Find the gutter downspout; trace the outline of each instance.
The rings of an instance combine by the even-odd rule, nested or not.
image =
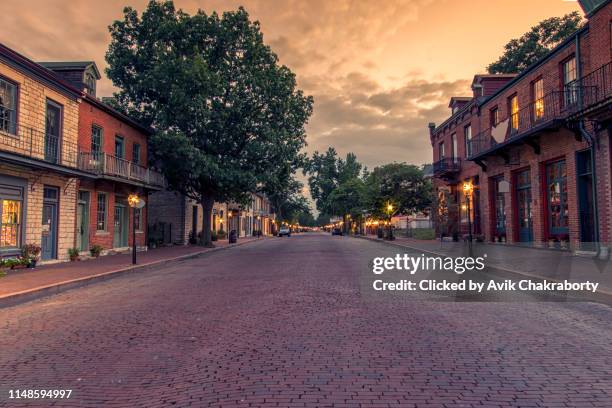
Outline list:
[[[578,126],[580,133],[586,140],[590,148],[591,181],[593,194],[593,204],[594,228],[596,251],[596,257],[601,256],[601,249],[599,225],[598,203],[597,186],[597,178],[594,151],[597,143],[596,140],[596,136],[587,131],[584,126],[584,122],[580,119]],[[582,79],[582,69],[580,57],[580,35],[578,32],[575,37],[577,77]],[[582,88],[579,86],[579,104],[582,105]]]

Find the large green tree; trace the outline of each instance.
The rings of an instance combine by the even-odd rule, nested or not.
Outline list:
[[[207,14],[201,10],[192,15],[176,9],[172,1],[151,1],[140,17],[133,8],[125,7],[123,19],[114,22],[110,27],[111,41],[106,57],[109,77],[120,90],[116,95],[118,106],[157,130],[151,144],[153,158],[168,180],[170,187],[201,203],[203,207],[203,244],[211,245],[211,211],[215,201],[246,201],[246,192],[253,191],[268,181],[267,176],[274,173],[277,166],[293,161],[305,144],[305,124],[312,112],[313,100],[296,87],[295,75],[286,67],[279,65],[277,57],[264,42],[259,23],[250,21],[248,13],[242,8],[232,12]]]
[[[492,74],[503,73],[517,73],[522,71],[546,55],[549,51],[568,37],[581,27],[583,20],[578,12],[573,12],[562,17],[554,17],[543,20],[519,38],[510,40],[505,46],[504,54],[496,61],[490,64],[487,68],[488,72]]]
[[[422,170],[417,166],[404,163],[390,163],[375,168],[368,175],[365,181],[367,198],[367,204],[372,214],[380,216],[386,216],[385,206],[390,202],[394,207],[394,212],[407,214],[428,209],[432,203],[432,188],[431,181],[425,177]]]

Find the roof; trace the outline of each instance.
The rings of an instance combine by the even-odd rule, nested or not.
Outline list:
[[[85,70],[92,66],[97,77],[97,79],[101,79],[100,71],[98,70],[97,66],[94,61],[49,61],[45,62],[36,62],[40,65],[44,67],[55,71],[72,70]]]
[[[450,98],[449,107],[451,107],[454,102],[468,102],[472,100],[472,97],[466,96],[468,97],[457,97],[455,96]]]
[[[81,92],[68,82],[55,73],[36,63],[30,59],[0,43],[0,59],[8,65],[21,72],[34,77],[41,82],[61,93],[74,99],[81,98]]]
[[[83,97],[83,101],[87,101],[99,109],[113,116],[118,119],[123,121],[140,131],[148,135],[150,135],[154,133],[153,129],[149,127],[145,126],[134,119],[120,112],[109,105],[98,99],[84,92]]]
[[[532,64],[524,70],[514,76],[515,77],[491,95],[487,97],[483,100],[479,101],[479,106],[484,104],[498,96],[513,86],[532,71],[542,65],[563,49],[569,44],[575,41],[575,37],[588,31],[588,22],[583,27],[579,29],[555,47],[539,60]]]

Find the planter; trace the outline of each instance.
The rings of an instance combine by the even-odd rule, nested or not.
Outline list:
[[[28,264],[27,267],[27,268],[31,269],[35,268],[37,264],[37,260],[35,259],[31,259]]]

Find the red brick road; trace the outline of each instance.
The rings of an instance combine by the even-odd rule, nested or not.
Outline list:
[[[268,240],[190,260],[146,274],[129,275],[34,302],[0,310],[0,406],[151,407],[183,406],[376,407],[531,407],[612,407],[612,312],[610,307],[591,303],[485,302],[476,303],[422,300],[369,292],[367,286],[369,263],[373,256],[392,256],[398,249],[368,241],[318,235]],[[72,399],[40,402],[7,400],[9,388],[27,389],[72,388]]]

